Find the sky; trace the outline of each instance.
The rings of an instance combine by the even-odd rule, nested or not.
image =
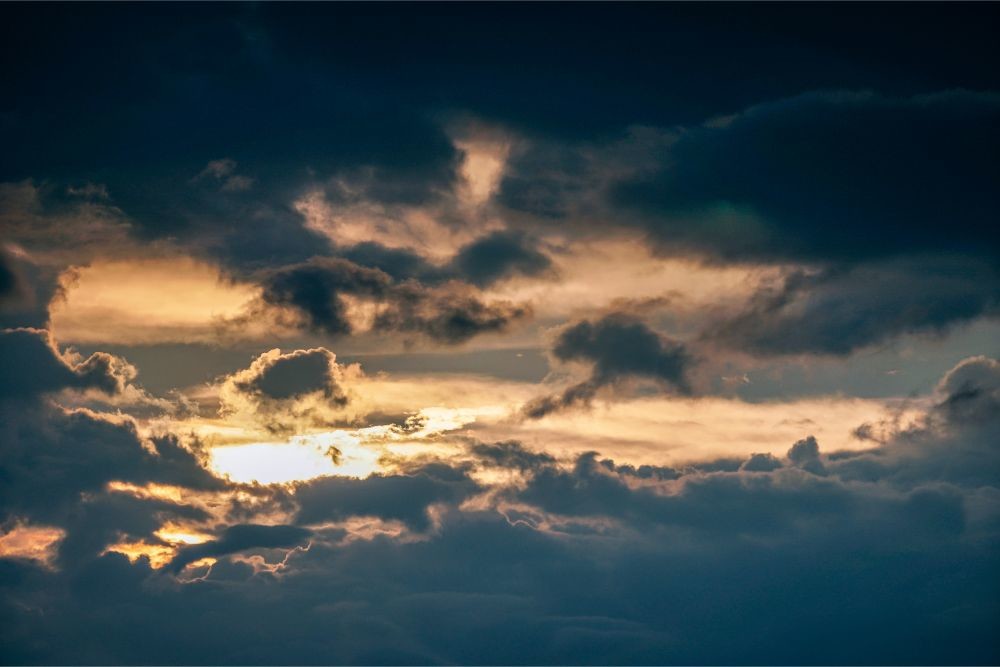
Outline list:
[[[1000,81],[996,4],[843,4],[6,4],[0,6],[0,653],[5,664],[997,664],[1000,660]]]

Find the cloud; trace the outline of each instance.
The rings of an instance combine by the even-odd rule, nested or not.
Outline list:
[[[106,662],[139,662],[152,650],[164,662],[271,662],[278,637],[284,661],[353,663],[370,661],[563,663],[728,662],[886,662],[960,661],[995,662],[996,572],[998,453],[995,446],[997,361],[973,357],[945,376],[922,424],[896,430],[883,444],[864,452],[824,452],[815,438],[804,437],[790,448],[786,462],[758,454],[742,459],[708,460],[679,467],[633,466],[588,453],[565,460],[514,442],[469,442],[463,459],[425,460],[402,472],[359,479],[329,477],[298,484],[276,493],[273,501],[296,508],[284,523],[265,525],[243,518],[217,528],[218,539],[181,549],[166,572],[175,573],[201,557],[218,559],[206,575],[171,583],[141,558],[132,562],[114,553],[97,555],[117,524],[128,536],[146,535],[165,516],[176,516],[180,508],[128,500],[116,507],[84,502],[78,519],[45,523],[77,540],[54,571],[34,569],[28,560],[1,560],[6,624],[0,635],[21,662],[58,662],[67,655],[104,656]],[[46,611],[44,625],[33,615],[7,613],[29,598]],[[511,477],[469,478],[480,467],[510,471]],[[250,623],[266,609],[278,627]],[[200,625],[205,617],[216,619],[209,633]],[[142,630],[142,647],[127,639]],[[972,464],[979,475],[956,474]]]
[[[307,541],[313,531],[293,526],[277,525],[260,525],[244,524],[228,526],[218,539],[181,549],[166,567],[170,571],[176,573],[184,569],[187,565],[204,558],[224,556],[253,548],[271,548],[292,547]]]
[[[19,273],[5,250],[0,247],[0,307],[5,309],[26,299],[28,292],[23,278]]]
[[[949,422],[960,424],[990,423],[1000,411],[1000,362],[994,359],[982,356],[965,359],[957,365],[944,376],[938,386],[938,391],[945,396],[936,409],[945,415]]]
[[[772,455],[765,453],[754,453],[745,461],[740,466],[740,471],[753,472],[770,472],[783,466],[781,461]]]
[[[0,492],[0,522],[57,525],[66,535],[59,547],[60,563],[82,548],[84,555],[93,556],[125,529],[125,517],[138,515],[137,524],[151,531],[160,523],[154,516],[157,511],[190,514],[185,508],[145,506],[139,509],[110,504],[101,498],[109,482],[173,484],[193,489],[216,489],[220,483],[202,467],[194,454],[171,435],[148,438],[141,436],[135,419],[121,414],[102,414],[85,408],[67,409],[51,400],[63,390],[97,391],[113,397],[134,389],[129,383],[137,372],[124,359],[99,351],[84,359],[73,352],[61,353],[48,331],[31,329],[0,331],[0,419],[4,425],[4,447],[0,455],[0,475],[5,481]],[[83,521],[100,507],[103,529]]]
[[[392,284],[391,278],[382,271],[362,267],[344,259],[316,257],[305,263],[285,267],[268,272],[263,278],[264,300],[272,304],[293,307],[304,314],[312,326],[319,330],[333,334],[347,334],[352,330],[344,302],[338,297],[342,294],[380,299],[387,295]]]
[[[511,275],[537,276],[551,270],[551,260],[531,245],[527,237],[522,233],[500,231],[481,238],[462,248],[451,263],[458,274],[475,285],[484,286]]]
[[[991,221],[1000,210],[1000,201],[990,183],[999,177],[993,156],[1000,147],[993,129],[1000,115],[1000,97],[994,94],[957,91],[898,99],[872,93],[830,92],[807,94],[754,106],[722,123],[683,129],[663,155],[663,167],[651,175],[619,185],[611,198],[615,205],[641,213],[645,230],[665,249],[696,251],[719,257],[748,260],[852,261],[924,252],[954,252],[995,259],[998,248]]]
[[[514,218],[537,229],[573,229],[576,234],[611,234],[637,229],[656,253],[669,257],[699,258],[722,265],[753,264],[785,268],[790,275],[784,289],[762,291],[746,312],[722,324],[718,336],[735,348],[761,355],[798,354],[847,354],[912,333],[943,334],[960,324],[995,315],[1000,294],[1000,278],[993,268],[1000,248],[991,220],[1000,215],[1000,203],[989,183],[999,178],[992,156],[998,148],[993,127],[1000,116],[1000,97],[990,92],[952,91],[896,98],[871,92],[823,91],[768,101],[698,125],[636,127],[607,139],[571,142],[541,139],[511,160],[497,199]]]
[[[760,290],[743,312],[710,326],[703,335],[739,349],[763,355],[802,354],[845,355],[907,333],[941,334],[958,325],[985,316],[995,316],[1000,306],[1000,277],[990,265],[970,258],[938,257],[841,267],[812,272],[797,271],[787,275],[780,287]]]
[[[296,520],[306,525],[334,521],[343,521],[352,517],[376,517],[380,519],[401,521],[414,531],[425,531],[432,525],[431,507],[438,503],[454,506],[480,489],[468,476],[465,470],[445,464],[433,464],[417,468],[407,474],[381,475],[377,474],[364,479],[337,477],[322,478],[298,484],[295,489],[295,501],[300,505]]]
[[[260,422],[272,433],[292,433],[297,429],[320,426],[329,426],[346,417],[345,409],[350,401],[349,382],[362,376],[358,365],[346,366],[336,363],[336,354],[324,348],[303,349],[285,353],[276,348],[259,355],[248,368],[236,372],[226,377],[219,388],[220,414],[232,418],[239,418]]]
[[[551,349],[552,357],[561,362],[581,361],[592,365],[590,377],[584,382],[571,386],[560,395],[541,398],[529,403],[524,409],[526,415],[533,418],[541,417],[555,410],[576,404],[588,402],[601,388],[615,384],[627,378],[643,378],[653,380],[682,394],[691,392],[686,373],[695,360],[683,345],[661,336],[636,317],[623,313],[613,313],[593,322],[585,320],[568,326],[560,331]]]
[[[814,436],[810,436],[798,441],[792,446],[788,452],[788,458],[792,464],[798,467],[817,475],[821,475],[825,474],[825,469],[820,457],[818,444]]]
[[[290,307],[301,313],[313,328],[324,333],[345,335],[355,330],[349,298],[357,299],[361,304],[370,304],[369,328],[380,333],[415,333],[437,342],[451,344],[461,343],[481,333],[503,331],[513,322],[529,316],[531,308],[502,301],[485,302],[469,287],[451,283],[431,288],[415,281],[394,282],[388,274],[380,270],[363,267],[341,258],[316,257],[304,263],[268,271],[262,277],[264,301],[275,306]]]
[[[279,350],[273,350],[258,357],[248,370],[233,376],[234,385],[238,390],[267,399],[284,400],[319,391],[336,403],[345,404],[347,399],[338,383],[339,368],[334,354],[324,348],[315,348],[307,350],[299,350],[283,355]]]
[[[4,329],[0,333],[0,399],[11,401],[24,400],[35,400],[40,394],[55,392],[64,389],[94,389],[110,394],[120,393],[136,375],[136,370],[122,358],[102,352],[95,352],[84,360],[73,354],[65,355],[59,351],[54,340],[48,331],[36,329]]]

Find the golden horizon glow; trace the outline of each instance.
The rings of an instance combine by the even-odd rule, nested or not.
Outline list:
[[[102,343],[143,344],[171,342],[192,343],[212,343],[233,332],[224,331],[226,322],[241,318],[260,295],[260,287],[226,279],[217,267],[185,257],[171,257],[97,262],[66,271],[61,278],[63,296],[50,303],[50,327],[56,337],[64,343]],[[270,332],[249,320],[239,333],[241,337],[255,338]]]

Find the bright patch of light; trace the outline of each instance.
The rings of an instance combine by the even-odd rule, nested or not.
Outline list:
[[[153,533],[160,539],[173,545],[181,544],[186,545],[201,544],[213,538],[210,536],[182,526],[169,522]]]
[[[337,475],[357,477],[365,477],[378,470],[378,451],[361,445],[359,439],[343,430],[292,437],[288,442],[278,443],[259,442],[243,445],[221,446],[213,448],[210,453],[209,467],[216,473],[227,477],[236,482],[269,484],[302,481],[324,476]],[[331,448],[339,449],[340,457],[338,462]]]
[[[101,554],[116,553],[126,556],[130,563],[135,563],[144,557],[148,559],[152,568],[158,569],[168,564],[176,556],[177,549],[173,546],[153,544],[143,541],[136,542],[120,542],[107,547]]]

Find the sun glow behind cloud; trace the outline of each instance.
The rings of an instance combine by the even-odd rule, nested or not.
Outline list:
[[[212,449],[209,458],[209,466],[212,471],[235,482],[270,484],[303,481],[323,476],[338,475],[357,477],[366,477],[379,469],[377,449],[363,445],[358,438],[344,431],[334,431],[293,437],[286,442],[258,442],[240,445],[220,446]]]

